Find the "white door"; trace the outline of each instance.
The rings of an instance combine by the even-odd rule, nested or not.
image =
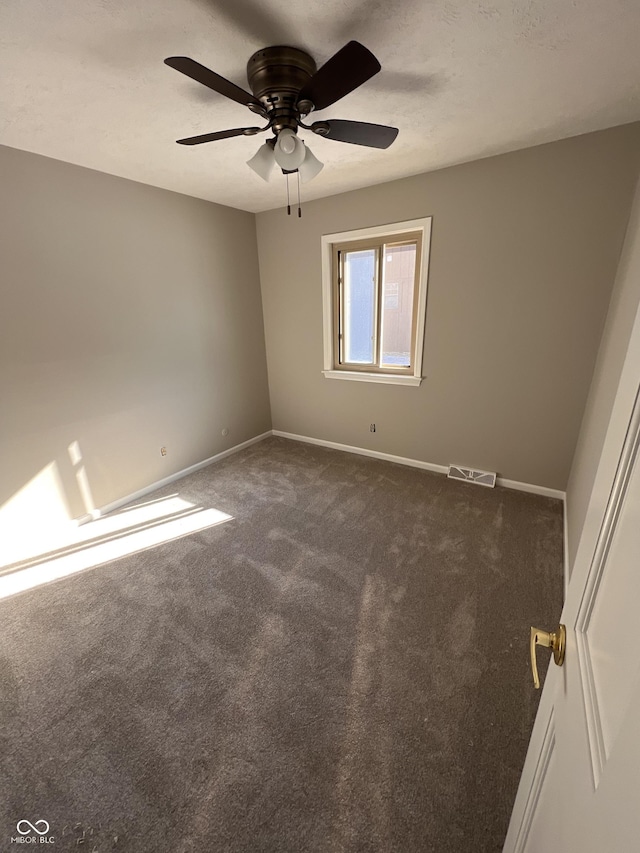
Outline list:
[[[503,853],[637,853],[640,849],[640,371],[640,312],[636,319],[613,409],[561,619],[567,630],[566,658],[562,668],[550,665]],[[542,630],[557,631],[558,625],[535,625]],[[539,656],[549,651],[538,649]]]

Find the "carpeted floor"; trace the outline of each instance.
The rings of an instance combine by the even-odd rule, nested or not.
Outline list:
[[[562,506],[559,501],[499,488],[493,490],[447,480],[444,476],[272,437],[149,497],[176,494],[204,509],[214,508],[233,516],[233,520],[0,601],[0,850],[16,849],[16,822],[47,820],[56,851],[162,853],[493,853],[501,850],[538,700],[532,685],[528,657],[529,625],[551,628],[559,619],[562,590]]]

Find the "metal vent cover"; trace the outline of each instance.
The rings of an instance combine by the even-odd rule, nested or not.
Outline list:
[[[471,482],[491,488],[495,487],[496,481],[496,473],[483,471],[481,470],[468,468],[451,464],[449,467],[448,478]]]

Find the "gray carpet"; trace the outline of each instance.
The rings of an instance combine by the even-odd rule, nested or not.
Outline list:
[[[0,602],[0,850],[25,849],[9,842],[20,819],[49,821],[56,851],[163,853],[203,851],[214,853],[487,853],[501,850],[538,700],[530,678],[527,643],[530,624],[549,629],[558,622],[562,591],[562,504],[558,501],[500,488],[493,490],[448,480],[443,476],[272,437],[151,496],[176,493],[200,506],[229,512],[233,520]]]

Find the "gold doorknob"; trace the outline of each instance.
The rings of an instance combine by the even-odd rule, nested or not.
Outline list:
[[[535,688],[539,690],[540,684],[537,667],[536,652],[537,645],[552,649],[555,663],[559,666],[563,665],[565,656],[566,638],[566,629],[564,625],[560,624],[557,632],[548,632],[532,627],[530,637],[530,648],[531,664]]]

